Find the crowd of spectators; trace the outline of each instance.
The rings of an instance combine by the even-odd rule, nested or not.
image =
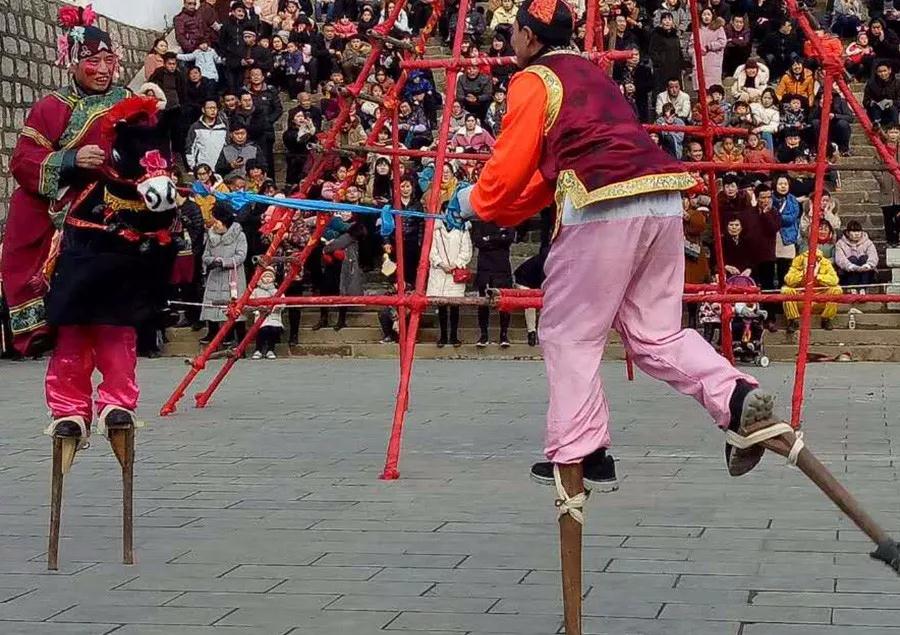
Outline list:
[[[389,31],[382,25],[396,5],[386,0],[186,0],[174,23],[177,51],[159,39],[147,54],[141,93],[158,99],[160,108],[179,109],[179,123],[171,137],[187,181],[195,179],[218,191],[248,190],[277,196],[292,194],[320,155],[316,145],[340,112],[342,92],[357,80],[371,51],[371,30],[390,37],[364,81],[362,93],[336,137],[340,147],[390,145],[390,122],[375,136],[372,129],[401,74],[402,45],[418,36],[433,11],[427,0],[409,0]],[[701,140],[679,131],[652,133],[662,149],[687,162],[710,160],[734,166],[718,183],[722,228],[711,227],[709,191],[694,192],[684,198],[685,252],[688,282],[709,282],[713,273],[712,233],[722,232],[727,274],[752,276],[763,289],[775,290],[789,284],[792,263],[806,250],[813,180],[811,173],[769,174],[741,168],[743,163],[809,163],[816,159],[816,138],[821,125],[822,77],[815,49],[805,42],[779,0],[707,0],[700,10],[699,42],[711,124],[738,130],[718,137],[709,157]],[[690,13],[683,0],[600,0],[604,47],[632,53],[608,70],[642,123],[684,125],[702,124]],[[172,285],[174,300],[204,304],[240,295],[279,221],[270,207],[257,205],[235,210],[208,195],[181,199],[182,246]],[[398,96],[398,135],[402,147],[434,149],[440,119],[450,117],[449,149],[454,152],[489,153],[501,129],[506,107],[506,88],[515,67],[482,64],[460,71],[455,98],[445,104],[431,71],[413,70]],[[848,72],[866,83],[864,105],[894,149],[899,143],[900,14],[887,7],[881,16],[862,0],[832,0],[821,33],[827,48],[842,53]],[[348,180],[351,159],[343,154],[330,160],[308,196],[378,206],[393,203],[395,186],[403,209],[420,210],[435,186],[444,205],[460,180],[477,180],[480,162],[455,159],[436,177],[432,159],[402,160],[400,182],[394,184],[390,157],[370,152],[362,168]],[[395,272],[394,235],[383,236],[376,216],[336,216],[288,292],[360,295],[378,271],[391,281]],[[436,222],[430,255],[428,294],[453,295],[516,284],[510,262],[511,245],[526,234],[478,222],[470,229],[450,231]],[[842,228],[836,200],[826,192],[820,250],[835,263],[842,284],[856,286],[874,283],[877,252],[857,223]],[[517,7],[514,0],[493,0],[472,6],[464,21],[463,55],[477,59],[512,55],[510,39]],[[849,155],[852,113],[838,91],[833,96],[826,158],[832,164]],[[177,325],[206,330],[203,341],[211,340],[225,316],[220,309],[186,305],[176,312]],[[414,284],[425,225],[405,218],[402,229],[406,278]],[[896,244],[900,194],[890,175],[881,182],[888,242]],[[315,218],[294,217],[281,256],[307,244]],[[460,344],[458,309],[441,309],[439,346]],[[271,357],[282,326],[280,318],[268,320],[256,357]],[[458,3],[450,0],[434,35],[449,43],[456,27]],[[141,341],[144,354],[156,354],[165,332],[163,323],[149,326]],[[572,47],[583,48],[586,31],[583,2],[574,2],[580,17]],[[287,342],[298,342],[299,310],[287,310]],[[396,322],[387,310],[381,320],[385,342],[396,341]],[[276,161],[277,126],[287,110],[283,160]],[[281,263],[265,276],[264,295],[286,275]],[[488,313],[479,313],[480,346],[489,345]],[[499,343],[508,347],[509,315],[500,315]],[[474,249],[480,256],[471,282],[457,272],[469,268]],[[314,330],[331,326],[329,311],[323,308]],[[333,329],[347,326],[347,312],[340,309]],[[830,189],[840,187],[837,169],[829,169]],[[769,307],[767,325],[773,329],[779,307]],[[536,344],[533,316],[529,321],[529,344]]]

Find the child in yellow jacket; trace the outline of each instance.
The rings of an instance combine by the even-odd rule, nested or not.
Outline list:
[[[817,250],[816,255],[816,262],[814,272],[816,292],[832,295],[840,295],[842,291],[837,273],[830,259]],[[803,291],[808,258],[808,250],[795,257],[789,270],[784,279],[784,285],[781,290],[783,294],[792,295],[800,295]],[[837,312],[838,304],[833,302],[813,303],[813,312],[821,312],[821,325],[823,329],[829,330],[833,328],[832,321]],[[785,317],[788,319],[787,332],[791,333],[796,331],[799,325],[800,309],[800,302],[784,302]]]

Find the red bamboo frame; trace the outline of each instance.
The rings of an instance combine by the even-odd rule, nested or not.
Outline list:
[[[396,219],[395,243],[397,295],[285,297],[285,291],[320,238],[330,217],[322,215],[307,247],[289,258],[290,270],[273,298],[250,299],[249,295],[285,237],[286,227],[277,231],[243,295],[227,308],[228,320],[211,343],[192,363],[189,371],[162,408],[161,416],[173,413],[179,400],[245,310],[260,307],[262,313],[206,390],[196,396],[196,406],[203,407],[257,333],[268,309],[278,306],[392,306],[397,308],[400,334],[400,376],[390,436],[382,479],[399,478],[399,459],[417,338],[422,314],[429,306],[491,304],[504,311],[542,307],[542,293],[538,290],[505,289],[488,298],[434,298],[425,295],[434,220],[425,220],[425,234],[413,293],[407,293],[401,217]],[[734,302],[797,302],[803,304],[792,403],[791,425],[798,428],[802,418],[803,394],[813,303],[900,302],[900,294],[851,295],[822,293],[815,286],[812,261],[808,266],[802,291],[797,294],[761,293],[759,289],[729,286],[725,277],[716,175],[729,171],[758,172],[807,172],[815,175],[809,250],[816,251],[821,214],[820,205],[827,167],[826,155],[833,84],[841,91],[888,170],[900,183],[900,165],[879,137],[867,115],[850,90],[843,75],[842,61],[824,50],[806,12],[793,0],[785,0],[789,11],[813,47],[824,68],[823,120],[817,145],[817,162],[809,164],[686,162],[687,170],[703,174],[709,188],[718,279],[714,284],[684,284],[684,302],[718,302],[723,305],[722,323],[729,324]],[[435,0],[432,14],[416,45],[405,50],[401,76],[384,100],[382,111],[364,146],[351,149],[358,154],[341,189],[349,184],[368,153],[390,156],[394,181],[393,206],[400,207],[399,184],[402,158],[435,158],[435,175],[425,209],[434,214],[440,210],[439,185],[444,165],[451,159],[485,161],[489,155],[448,153],[449,117],[443,117],[436,150],[411,150],[400,148],[396,106],[409,69],[444,69],[447,73],[445,104],[454,100],[458,70],[471,66],[490,66],[514,63],[514,58],[460,58],[463,24],[471,0],[460,0],[458,21],[450,58],[423,60],[419,55],[444,8],[442,0]],[[706,158],[712,157],[715,138],[726,134],[745,135],[746,130],[711,125],[698,35],[699,15],[697,0],[689,0],[701,121],[700,126],[645,125],[649,131],[685,132],[702,141]],[[341,110],[330,131],[320,137],[323,153],[299,189],[298,197],[304,197],[323,170],[325,157],[345,149],[337,144],[339,130],[347,119],[382,46],[384,38],[373,38],[373,50],[355,83],[344,93]],[[630,57],[630,51],[603,51],[603,17],[598,15],[596,2],[587,2],[585,55],[603,65]],[[391,148],[371,145],[388,120],[393,121]],[[731,359],[731,329],[722,328],[722,351]],[[407,0],[399,0],[385,24],[391,26]],[[628,379],[633,378],[633,367],[626,351]]]

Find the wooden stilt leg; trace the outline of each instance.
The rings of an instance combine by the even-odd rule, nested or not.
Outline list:
[[[570,513],[559,517],[562,581],[565,635],[582,635],[582,526]],[[573,497],[583,492],[583,471],[581,463],[568,465],[559,465],[560,480],[569,497]]]
[[[134,442],[135,432],[132,426],[109,430],[109,440],[118,461],[122,469],[123,492],[123,563],[130,565],[134,563],[133,546],[133,484],[134,462]]]
[[[65,438],[53,437],[52,442],[51,504],[50,528],[48,550],[48,570],[58,570],[58,556],[64,475],[68,473],[72,465],[79,441],[78,437]]]

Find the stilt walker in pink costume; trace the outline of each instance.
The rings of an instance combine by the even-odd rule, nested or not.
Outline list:
[[[555,236],[544,267],[543,306],[539,333],[550,386],[545,451],[548,462],[534,464],[531,474],[537,481],[553,484],[557,466],[582,464],[585,489],[617,489],[614,461],[610,455],[609,412],[599,372],[609,329],[616,329],[632,359],[647,374],[698,400],[721,429],[743,434],[771,419],[774,398],[759,389],[756,380],[731,366],[696,331],[681,328],[684,269],[681,192],[697,185],[684,168],[650,140],[615,83],[597,66],[570,48],[572,12],[564,0],[525,0],[513,26],[512,44],[521,70],[511,79],[503,131],[476,185],[460,188],[449,207],[453,225],[474,218],[512,227],[556,201],[557,211]],[[726,445],[727,466],[732,475],[744,474],[758,463],[764,450],[757,446],[739,450]]]
[[[175,191],[169,168],[168,115],[158,115],[155,100],[131,96],[127,89],[111,85],[119,63],[109,35],[92,24],[94,16],[90,7],[63,6],[58,17],[67,34],[60,38],[60,60],[70,70],[70,85],[39,100],[31,110],[11,160],[11,170],[19,185],[12,198],[1,272],[10,298],[15,345],[23,354],[38,354],[53,346],[44,386],[52,421],[45,432],[53,438],[53,471],[49,567],[56,569],[63,474],[69,470],[76,450],[86,448],[96,411],[98,432],[108,436],[124,471],[124,561],[131,562],[131,488],[135,419],[139,390],[136,380],[136,324],[155,313],[162,302],[175,251],[169,231],[175,216]],[[92,377],[94,369],[102,374],[94,407]]]

